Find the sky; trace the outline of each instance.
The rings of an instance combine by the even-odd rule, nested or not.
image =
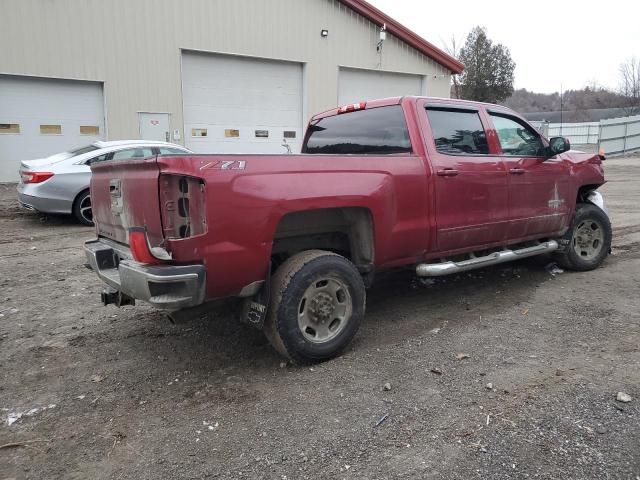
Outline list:
[[[562,89],[578,89],[593,84],[617,90],[619,84],[619,65],[632,56],[640,57],[640,0],[579,1],[575,0],[539,0],[526,2],[498,0],[368,0],[375,6],[441,49],[455,36],[457,45],[462,45],[469,31],[476,25],[486,27],[489,38],[508,47],[516,66],[514,87],[548,94]]]

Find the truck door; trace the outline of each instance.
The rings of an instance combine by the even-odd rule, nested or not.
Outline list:
[[[538,236],[557,235],[567,224],[573,201],[569,191],[569,165],[558,157],[546,158],[546,144],[537,131],[520,118],[500,112],[488,111],[489,115],[498,138],[501,150],[501,157],[508,171],[510,220],[508,230],[508,239],[515,240]]]
[[[443,103],[429,103],[425,100],[418,112],[424,119],[425,128],[424,135],[428,157],[434,172],[435,194],[436,239],[438,251],[449,251],[499,242],[505,239],[508,220],[508,183],[506,170],[500,157],[490,153],[483,118],[477,108]]]

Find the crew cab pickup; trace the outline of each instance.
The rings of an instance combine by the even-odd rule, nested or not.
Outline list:
[[[263,329],[275,349],[296,363],[324,361],[340,353],[354,337],[365,313],[365,293],[378,271],[403,267],[413,268],[418,276],[440,276],[550,252],[567,268],[590,271],[600,265],[610,251],[612,232],[602,197],[596,190],[605,182],[601,155],[573,151],[564,137],[546,139],[516,113],[502,106],[457,100],[402,96],[350,105],[315,115],[309,122],[301,154],[261,155],[176,155],[98,164],[92,167],[91,194],[97,239],[84,245],[90,266],[108,286],[103,295],[103,303],[130,304],[140,299],[172,314],[200,311],[218,298],[243,297],[241,318]]]

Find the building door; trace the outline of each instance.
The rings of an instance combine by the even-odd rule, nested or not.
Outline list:
[[[182,58],[183,113],[184,117],[185,146],[197,153],[286,153],[285,140],[295,154],[300,151],[303,132],[302,100],[303,96],[302,65],[298,63],[228,55],[185,52]]]
[[[105,134],[104,129],[105,123],[103,90],[102,83],[6,75],[0,75],[0,182],[13,182],[19,179],[18,171],[20,166],[20,161],[41,158],[72,149],[88,145],[94,141],[104,139]]]
[[[340,68],[339,73],[339,82],[338,105],[344,105],[352,103],[358,103],[369,100],[390,97],[410,95],[423,95],[423,76],[419,75],[396,73],[362,69]]]
[[[147,140],[170,142],[170,131],[169,114],[165,113],[153,113],[141,112],[139,115],[139,123],[140,139]]]

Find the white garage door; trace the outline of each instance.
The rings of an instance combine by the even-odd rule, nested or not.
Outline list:
[[[367,100],[406,95],[423,95],[423,76],[417,75],[384,72],[371,70],[340,68],[339,79],[339,92],[338,105],[343,105],[353,103],[358,103]]]
[[[0,182],[18,181],[19,161],[45,157],[104,138],[104,107],[102,85],[98,83],[76,81],[0,75]]]
[[[251,58],[212,54],[184,53],[182,60],[183,90],[183,110],[185,126],[185,145],[197,153],[284,153],[283,141],[284,137],[294,152],[300,151],[302,136],[302,67],[299,63],[280,62]]]

